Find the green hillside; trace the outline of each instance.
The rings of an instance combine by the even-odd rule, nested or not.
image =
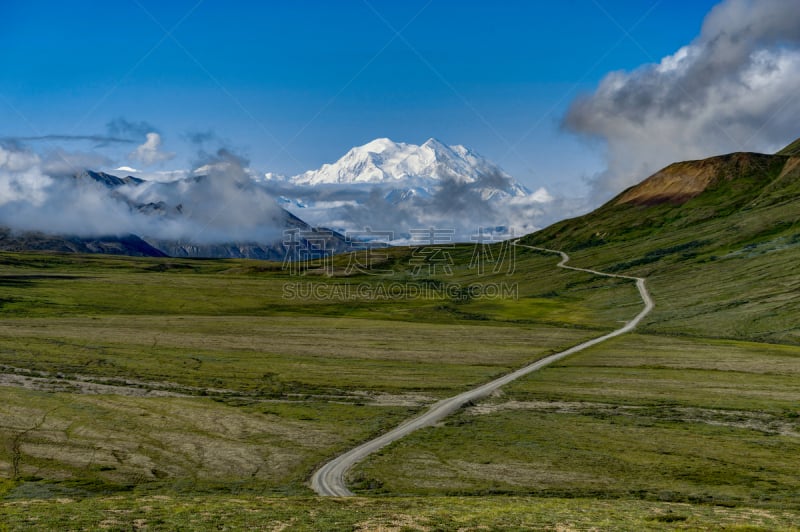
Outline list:
[[[647,277],[658,305],[645,324],[646,331],[800,344],[800,329],[795,317],[800,315],[800,303],[795,296],[799,283],[796,268],[800,254],[800,157],[746,153],[737,153],[704,160],[673,164],[619,195],[598,209],[584,216],[559,222],[522,240],[526,243],[569,251],[576,265],[586,265],[606,271]]]

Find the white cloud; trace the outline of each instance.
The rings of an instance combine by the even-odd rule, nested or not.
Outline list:
[[[531,200],[536,203],[549,203],[554,200],[553,196],[549,193],[547,189],[543,187],[541,187],[530,195]]]
[[[603,199],[643,179],[660,168],[674,161],[700,158],[733,151],[774,151],[800,135],[800,17],[796,17],[797,0],[726,0],[715,7],[706,17],[700,35],[692,42],[655,64],[644,65],[631,72],[614,72],[607,75],[594,93],[574,101],[565,118],[565,126],[575,132],[604,140],[607,145],[608,170],[595,179],[595,192]]]
[[[27,150],[7,148],[0,145],[0,170],[6,172],[15,173],[24,172],[34,167],[40,163],[39,156]]]
[[[397,243],[406,240],[410,230],[423,228],[452,229],[456,240],[468,242],[482,228],[506,228],[499,233],[525,234],[540,228],[559,217],[563,212],[564,205],[543,187],[530,194],[514,196],[501,192],[506,179],[490,176],[473,183],[462,182],[452,179],[443,179],[438,184],[416,189],[404,184],[355,184],[310,186],[296,185],[289,181],[263,180],[262,185],[272,196],[284,198],[286,208],[310,224],[328,227],[341,232],[371,230],[393,232]],[[487,190],[495,193],[487,197]]]
[[[180,240],[199,243],[220,243],[242,241],[271,243],[280,237],[283,226],[283,212],[265,190],[250,179],[243,167],[247,162],[223,150],[212,157],[209,163],[210,172],[204,176],[166,182],[148,182],[138,186],[122,186],[112,190],[90,179],[75,179],[73,174],[47,174],[47,161],[34,152],[15,146],[0,146],[0,226],[16,230],[85,236],[136,234],[144,238]],[[71,159],[73,154],[61,153],[67,159]]]
[[[175,157],[175,153],[161,151],[160,147],[162,142],[161,136],[157,133],[153,132],[149,132],[146,136],[146,141],[135,149],[129,156],[132,160],[137,161],[146,166],[148,166],[169,160]]]
[[[20,202],[40,206],[46,198],[46,189],[52,182],[51,178],[43,174],[40,167],[41,163],[39,156],[27,150],[7,148],[0,145],[0,208]]]

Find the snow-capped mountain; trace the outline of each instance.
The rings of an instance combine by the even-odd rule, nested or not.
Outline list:
[[[457,238],[469,240],[473,232],[481,227],[509,227],[519,231],[530,231],[542,205],[552,200],[545,188],[532,192],[514,179],[494,163],[461,145],[447,145],[432,138],[420,145],[392,141],[387,138],[381,138],[351,149],[337,161],[292,177],[265,174],[263,182],[284,207],[312,223],[323,224],[343,232],[365,227],[390,229],[403,235],[412,227],[442,227],[457,228]]]
[[[287,180],[297,185],[350,184],[380,184],[412,189],[440,184],[447,179],[460,183],[474,183],[485,181],[498,183],[502,181],[507,185],[493,192],[503,192],[512,196],[525,196],[531,192],[515,181],[498,166],[461,145],[448,146],[433,138],[420,145],[395,142],[387,138],[379,138],[359,147],[354,147],[335,163],[327,164],[316,170],[311,170]],[[267,178],[276,179],[270,173]]]

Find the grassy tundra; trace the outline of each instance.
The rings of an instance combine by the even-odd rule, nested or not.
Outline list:
[[[393,426],[439,398],[455,394],[553,352],[615,328],[638,311],[641,304],[632,283],[555,269],[555,257],[519,249],[515,270],[479,275],[469,268],[471,247],[453,249],[453,274],[414,275],[408,266],[410,250],[392,250],[376,275],[347,273],[347,258],[336,258],[330,277],[313,268],[296,277],[274,265],[255,262],[2,254],[0,276],[0,399],[0,529],[37,525],[53,528],[246,526],[345,529],[486,526],[497,528],[609,526],[641,530],[673,526],[700,527],[722,523],[789,529],[798,518],[797,414],[800,349],[793,346],[665,335],[657,321],[647,324],[647,333],[618,338],[535,373],[437,426],[416,433],[367,460],[352,472],[352,488],[369,497],[337,502],[313,498],[305,483],[317,464]],[[514,297],[489,298],[464,294],[463,286],[502,284],[515,287]],[[322,300],[301,294],[306,283],[327,287]],[[342,297],[349,286],[367,286],[370,297]],[[394,283],[409,291],[386,298],[373,296]],[[654,297],[672,288],[655,273]],[[665,314],[680,305],[674,297],[665,304]]]

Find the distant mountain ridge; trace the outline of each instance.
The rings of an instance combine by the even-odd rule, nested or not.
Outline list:
[[[0,227],[0,250],[7,251],[46,251],[66,253],[82,253],[89,254],[96,253],[116,255],[151,257],[164,257],[168,255],[135,235],[86,237],[54,235],[37,232],[14,232],[6,228]]]
[[[122,178],[103,172],[96,172],[89,170],[85,170],[85,171],[75,174],[67,176],[76,180],[86,180],[101,184],[110,189],[116,188],[121,186],[130,185],[136,186],[145,182],[144,180],[131,176],[127,176]]]
[[[246,258],[281,261],[287,256],[282,231],[295,231],[301,245],[307,245],[310,240],[325,253],[343,252],[349,246],[344,236],[334,231],[313,227],[284,209],[277,207],[270,223],[276,236],[267,240],[261,239],[257,241],[250,239],[211,243],[131,234],[96,236],[89,237],[72,234],[62,234],[56,226],[49,232],[33,231],[19,231],[0,226],[0,250],[13,251],[24,251],[28,250],[83,253],[96,253],[159,257]],[[108,190],[108,199],[120,202],[128,208],[154,220],[174,221],[186,216],[184,204],[180,203],[171,204],[164,201],[137,200],[135,192],[151,182],[131,176],[120,177],[103,172],[85,170],[75,174],[60,176],[60,180],[72,180],[77,187],[82,184],[99,185]],[[202,183],[207,176],[193,176],[176,182],[157,184],[167,189],[181,189],[193,183]],[[180,197],[180,190],[176,190],[174,196]]]

